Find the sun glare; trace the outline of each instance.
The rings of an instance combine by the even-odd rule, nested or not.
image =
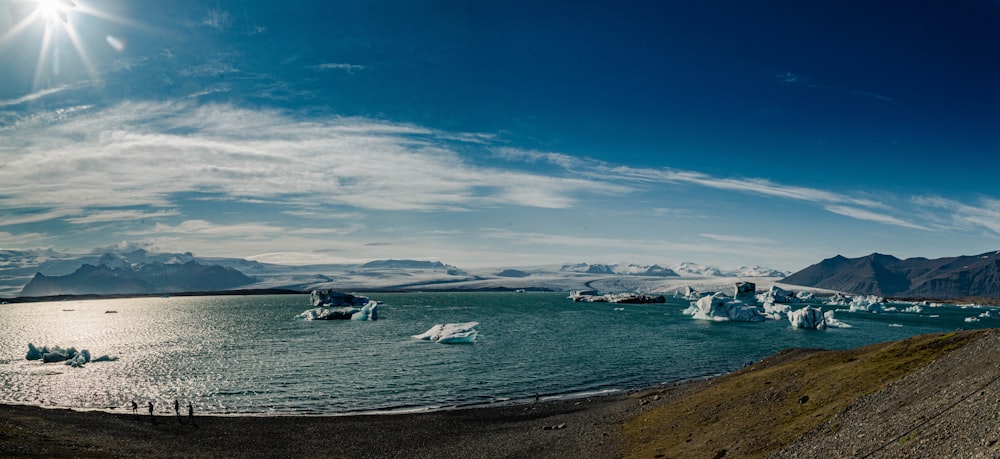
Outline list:
[[[75,3],[71,0],[36,0],[36,12],[48,23],[60,22],[64,24],[68,24],[68,15],[70,11],[76,7]]]
[[[91,63],[88,46],[93,50],[94,43],[85,43],[85,38],[95,35],[92,29],[89,35],[83,34],[80,28],[85,26],[87,17],[124,21],[112,15],[89,6],[87,0],[22,0],[22,3],[28,6],[26,15],[0,37],[0,51],[9,51],[15,42],[28,43],[31,39],[32,34],[40,32],[37,36],[38,57],[35,63],[33,90],[73,82],[80,81],[80,71],[85,72],[90,81],[100,81],[100,76]],[[105,46],[109,46],[120,53],[124,47],[124,40],[107,35]],[[90,28],[95,24],[90,20]]]

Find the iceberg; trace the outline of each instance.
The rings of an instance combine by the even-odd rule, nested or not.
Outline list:
[[[826,322],[824,313],[820,308],[812,307],[806,307],[798,310],[788,312],[788,319],[793,327],[798,328],[821,330],[826,328]]]
[[[369,300],[364,306],[360,307],[347,306],[338,308],[318,307],[305,311],[296,316],[296,318],[307,320],[378,320],[377,308],[379,304],[375,301]]]
[[[655,296],[635,293],[625,293],[598,295],[596,291],[573,291],[569,297],[575,302],[604,302],[611,303],[634,304],[665,303],[665,297],[662,295]]]
[[[802,300],[790,291],[781,288],[773,284],[770,289],[766,292],[757,296],[757,301],[765,303],[770,302],[784,304],[798,303]]]
[[[846,323],[840,321],[835,318],[833,310],[829,310],[824,313],[826,325],[827,328],[853,328],[852,326]]]
[[[436,341],[443,344],[474,343],[478,336],[478,322],[468,322],[464,323],[455,323],[439,324],[435,325],[425,332],[418,335],[413,335],[413,338],[420,340]]]
[[[881,297],[874,295],[867,296],[862,296],[854,297],[848,306],[851,312],[868,312],[877,313],[882,311],[884,307],[884,301]]]
[[[764,314],[764,308],[754,304],[748,304],[741,300],[730,298],[721,293],[717,293],[711,296],[703,297],[691,305],[684,313],[693,316],[693,318],[705,320],[724,321],[757,322],[767,320],[768,316]]]
[[[752,282],[737,282],[735,285],[734,298],[748,305],[756,305],[756,284]]]
[[[705,296],[710,296],[716,292],[705,292],[699,291],[695,289],[690,286],[686,286],[678,292],[684,299],[695,301]]]
[[[311,291],[310,297],[312,306],[315,308],[354,307],[361,307],[367,305],[371,300],[366,297],[337,292],[330,289],[320,289]]]
[[[90,351],[85,349],[79,351],[74,347],[64,349],[58,346],[46,346],[36,347],[32,343],[28,343],[28,351],[25,356],[26,360],[42,360],[43,363],[52,363],[63,362],[67,365],[75,367],[81,367],[90,362],[100,362],[117,360],[117,357],[106,355],[92,358]]]

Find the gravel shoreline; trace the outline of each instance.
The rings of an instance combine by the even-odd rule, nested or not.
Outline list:
[[[453,458],[465,457],[546,458],[585,457],[598,459],[622,457],[624,439],[620,428],[624,421],[652,405],[661,403],[693,386],[696,382],[619,395],[418,413],[329,416],[198,416],[191,419],[184,416],[121,413],[89,412],[0,404],[0,456],[222,457],[248,457]]]

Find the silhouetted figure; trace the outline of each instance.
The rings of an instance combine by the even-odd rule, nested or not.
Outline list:
[[[189,402],[187,406],[188,414],[188,418],[192,425],[197,426],[194,422],[193,413],[193,407],[191,403]]]
[[[175,399],[174,404],[175,413],[178,417],[179,415],[179,404],[178,400]]]
[[[135,415],[137,414],[137,410],[138,406],[136,401],[134,399],[131,403],[132,409],[132,414]]]
[[[154,411],[154,406],[152,402],[150,402],[152,401],[148,402],[148,408],[149,414],[152,418],[153,417]]]

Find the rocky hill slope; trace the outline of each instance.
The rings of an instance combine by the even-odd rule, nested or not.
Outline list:
[[[839,255],[822,261],[784,278],[781,283],[841,291],[854,294],[935,299],[945,299],[965,297],[1000,297],[1000,251],[973,256],[962,256],[936,259],[914,258],[902,260],[893,256],[875,253],[864,257],[850,259]]]
[[[682,395],[651,403],[649,409],[625,424],[626,457],[807,458],[849,457],[901,457],[924,458],[955,457],[1000,457],[1000,330],[988,329],[921,336],[844,351],[808,349],[787,350],[743,370],[701,383],[684,391]]]

